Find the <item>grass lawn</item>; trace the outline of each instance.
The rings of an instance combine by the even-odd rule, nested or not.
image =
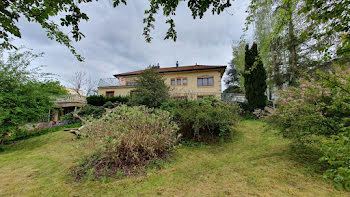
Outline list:
[[[180,147],[175,152],[176,158],[159,170],[148,170],[147,175],[125,178],[118,180],[111,180],[106,183],[99,181],[87,181],[80,183],[73,182],[68,169],[73,166],[77,160],[77,155],[81,155],[74,146],[77,142],[72,134],[61,131],[32,138],[9,145],[5,147],[5,152],[0,153],[0,196],[158,196],[288,196],[349,196],[350,193],[335,190],[330,182],[324,180],[321,175],[316,173],[301,160],[296,159],[290,148],[288,140],[283,139],[270,131],[264,131],[263,123],[256,121],[242,121],[236,134],[231,142],[222,143],[218,145],[197,147]]]

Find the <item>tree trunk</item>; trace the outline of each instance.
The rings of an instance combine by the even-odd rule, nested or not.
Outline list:
[[[289,83],[290,85],[294,85],[296,81],[297,69],[297,54],[296,50],[297,42],[295,35],[294,29],[293,18],[293,7],[292,0],[289,0],[287,6],[289,16],[288,29],[289,44],[288,48],[289,52],[289,58],[290,74]]]

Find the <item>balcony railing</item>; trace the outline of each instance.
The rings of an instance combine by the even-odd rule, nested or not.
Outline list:
[[[55,97],[55,103],[59,104],[66,103],[78,103],[85,104],[87,103],[86,98],[86,97],[78,95],[64,95],[66,96]]]

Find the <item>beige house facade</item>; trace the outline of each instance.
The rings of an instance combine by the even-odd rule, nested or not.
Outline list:
[[[170,87],[170,96],[174,98],[178,98],[199,99],[207,96],[220,98],[221,94],[221,80],[227,66],[219,66],[197,65],[192,66],[182,66],[163,68],[155,68],[157,72],[163,75],[164,82]],[[107,97],[114,96],[128,96],[135,88],[136,83],[138,75],[142,73],[144,70],[118,74],[114,75],[118,81],[118,85],[112,86],[102,86],[98,87],[98,94],[103,95]]]

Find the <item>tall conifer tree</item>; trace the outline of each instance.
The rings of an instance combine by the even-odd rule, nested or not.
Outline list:
[[[266,82],[266,72],[263,66],[261,59],[259,58],[257,44],[254,42],[250,50],[248,45],[246,45],[245,54],[245,64],[244,75],[243,73],[245,83],[244,84],[245,90],[245,94],[249,104],[249,108],[252,112],[255,109],[262,109],[266,106],[266,102],[267,98],[265,92],[267,87]]]

